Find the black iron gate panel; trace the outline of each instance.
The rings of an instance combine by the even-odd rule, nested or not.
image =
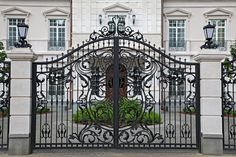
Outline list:
[[[105,100],[106,92],[106,70],[108,66],[113,58],[113,39],[108,38],[106,39],[99,39],[82,45],[68,54],[56,60],[33,64],[33,90],[35,107],[33,110],[35,116],[34,118],[35,128],[33,128],[35,132],[35,148],[72,147],[113,147],[113,124],[112,111],[106,109],[104,104],[113,105],[107,100]]]
[[[0,150],[3,149],[7,149],[8,147],[8,138],[9,124],[9,120],[10,102],[10,62],[1,62],[0,65]]]
[[[199,143],[199,135],[197,129],[200,129],[199,122],[199,64],[193,63],[188,63],[180,59],[172,58],[159,49],[144,40],[142,34],[138,32],[134,32],[130,27],[124,27],[124,22],[118,17],[114,17],[112,22],[109,23],[109,27],[104,27],[98,32],[93,32],[87,42],[59,58],[48,60],[45,62],[37,62],[33,64],[33,102],[34,106],[33,111],[34,119],[33,124],[33,130],[35,138],[34,144],[35,148],[79,147],[106,148],[110,147],[115,148],[197,148]]]
[[[236,87],[236,78],[235,73],[236,61],[235,59],[233,60],[228,62],[222,63],[222,119],[223,125],[222,123],[223,129],[223,136],[224,142],[223,140],[224,149],[235,150],[236,150],[236,109],[235,105],[236,99],[236,95],[235,91]]]
[[[120,97],[119,114],[120,112],[119,127],[119,146],[124,148],[128,147],[137,148],[135,147],[150,148],[197,148],[199,141],[199,129],[199,102],[199,65],[194,63],[188,63],[185,61],[180,59],[172,58],[163,51],[152,46],[143,40],[131,39],[128,37],[119,37],[119,57],[120,63],[126,67],[127,75],[127,97],[125,98]],[[132,117],[130,120],[123,125],[123,118],[126,122],[126,118],[121,116],[123,112]],[[123,105],[123,101],[128,101],[128,105]]]

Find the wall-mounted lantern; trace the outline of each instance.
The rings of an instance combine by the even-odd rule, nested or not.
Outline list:
[[[102,22],[102,15],[100,13],[99,18],[99,23],[101,26]]]
[[[133,25],[135,25],[136,19],[136,15],[132,15],[132,21]]]
[[[203,29],[206,41],[204,45],[201,46],[201,49],[214,49],[218,47],[218,45],[214,44],[213,41],[212,41],[215,30],[215,25],[211,25],[209,21],[208,24],[209,25],[204,26]]]
[[[16,42],[14,46],[18,48],[25,48],[30,47],[31,49],[32,45],[28,44],[26,40],[25,40],[27,36],[29,26],[27,24],[23,23],[19,23],[17,24],[18,34],[19,38],[20,38],[18,42]]]

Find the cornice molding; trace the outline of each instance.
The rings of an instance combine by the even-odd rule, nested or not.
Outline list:
[[[132,9],[126,6],[119,3],[115,3],[117,4],[114,4],[104,8],[103,10],[105,13],[109,13],[110,11],[110,13],[115,12],[124,12],[129,13],[133,10]]]
[[[70,13],[66,11],[59,8],[54,8],[43,12],[43,14],[45,17],[50,16],[69,16]]]
[[[227,16],[231,18],[233,16],[233,12],[220,8],[215,8],[217,9],[214,9],[204,13],[203,15],[207,18],[207,17],[216,16]]]
[[[4,9],[1,13],[5,16],[10,15],[15,15],[18,16],[16,15],[20,16],[18,15],[24,16],[28,16],[26,17],[30,16],[31,13],[27,11],[17,7],[11,7],[13,8],[9,8],[5,10]]]
[[[176,9],[169,11],[165,13],[164,12],[165,17],[186,17],[190,18],[192,14],[190,12],[180,9]]]

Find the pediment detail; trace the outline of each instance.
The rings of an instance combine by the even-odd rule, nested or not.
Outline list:
[[[106,14],[107,13],[111,12],[109,13],[114,12],[112,13],[117,12],[124,12],[129,13],[133,10],[132,9],[124,5],[117,3],[112,5],[111,5],[103,9],[103,10]]]
[[[9,15],[14,15],[29,16],[30,14],[31,13],[27,11],[17,7],[12,7],[14,8],[5,9],[7,10],[2,11],[2,13],[4,16]]]
[[[165,13],[163,14],[167,17],[171,17],[175,16],[180,17],[189,17],[187,18],[191,17],[191,13],[187,11],[180,9],[176,9]]]
[[[43,13],[44,16],[69,16],[69,12],[63,10],[58,8],[54,8],[49,10],[48,10],[44,12]]]
[[[217,9],[211,10],[205,13],[204,14],[205,17],[212,16],[227,16],[232,17],[233,13],[230,11],[224,9],[218,8]]]

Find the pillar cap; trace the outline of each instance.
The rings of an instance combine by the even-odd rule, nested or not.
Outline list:
[[[220,50],[212,49],[203,49],[205,50],[201,50],[198,54],[194,56],[194,60],[198,62],[220,62],[229,54],[227,53],[218,51]]]
[[[11,52],[7,53],[7,57],[11,59],[13,61],[35,61],[37,59],[37,55],[34,53],[32,49],[28,48],[13,48]]]

